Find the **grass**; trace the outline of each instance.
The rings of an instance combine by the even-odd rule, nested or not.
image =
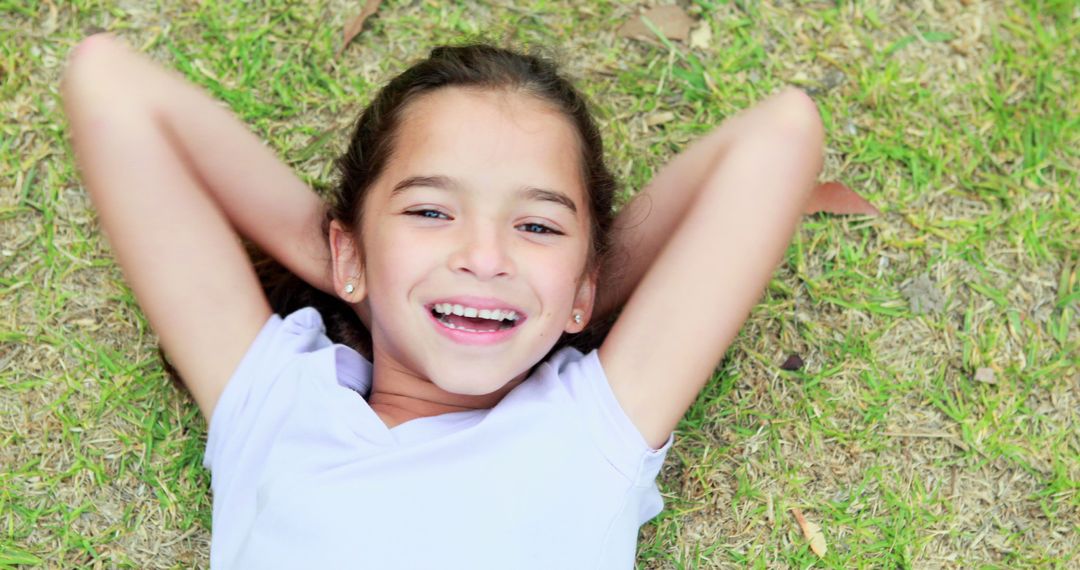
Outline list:
[[[1064,568],[1080,566],[1080,255],[1077,173],[1080,168],[1080,18],[1072,1],[897,3],[883,1],[780,3],[695,0],[689,12],[713,31],[710,46],[695,49],[676,41],[656,47],[615,37],[614,30],[640,6],[613,2],[445,3],[388,0],[341,57],[334,58],[342,27],[360,5],[303,1],[167,3],[0,2],[0,567],[206,567],[210,524],[209,479],[201,464],[206,429],[193,404],[163,375],[153,336],[109,253],[72,162],[57,94],[65,53],[88,31],[109,29],[177,69],[227,103],[318,190],[332,182],[331,160],[345,143],[346,129],[379,84],[434,45],[478,33],[551,48],[597,105],[612,164],[630,196],[675,152],[735,112],[786,83],[800,86],[816,96],[828,130],[826,178],[843,180],[881,208],[881,218],[807,216],[765,295],[681,425],[659,481],[667,509],[643,529],[639,543],[639,568],[787,567],[868,568]],[[811,553],[790,512],[794,506],[823,527],[830,549],[823,559]],[[915,311],[910,284],[924,279],[942,303]],[[800,371],[779,369],[791,352],[806,360]],[[675,119],[647,127],[647,117],[671,111]],[[994,370],[992,384],[973,379],[980,367]]]

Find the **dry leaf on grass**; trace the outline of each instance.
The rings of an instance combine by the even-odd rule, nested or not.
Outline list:
[[[622,37],[643,40],[657,45],[656,36],[644,22],[642,18],[647,18],[667,39],[672,40],[684,41],[688,38],[693,21],[682,8],[676,5],[651,8],[642,14],[634,16],[628,20],[618,29],[617,34]]]
[[[340,55],[351,41],[359,34],[365,22],[378,8],[383,0],[367,0],[360,14],[354,19],[346,25],[343,31],[343,41],[336,54]]]
[[[824,557],[827,551],[827,547],[825,538],[820,528],[817,524],[807,521],[799,508],[792,508],[792,511],[801,529],[803,534],[809,541],[811,550],[820,557]]]
[[[701,23],[698,28],[690,32],[689,37],[689,43],[690,47],[698,49],[707,49],[711,44],[712,36],[711,27],[707,21]]]
[[[803,359],[797,354],[791,353],[781,366],[782,370],[790,371],[802,369],[804,363]]]
[[[844,184],[834,181],[820,184],[814,188],[804,207],[803,215],[808,215],[820,212],[836,214],[855,214],[882,215],[879,210]]]

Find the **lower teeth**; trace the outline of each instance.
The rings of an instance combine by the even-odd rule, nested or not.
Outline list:
[[[449,328],[457,330],[462,330],[468,332],[480,333],[481,332],[496,332],[494,331],[481,331],[464,327],[458,326],[448,322],[442,321],[443,325]]]
[[[437,319],[440,323],[448,328],[476,333],[487,333],[498,332],[512,327],[512,325],[501,323],[498,329],[481,331],[461,326],[455,325],[447,320],[445,316],[439,316]]]

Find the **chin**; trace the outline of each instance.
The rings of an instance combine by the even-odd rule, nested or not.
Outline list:
[[[447,392],[461,395],[480,396],[490,394],[497,391],[505,386],[513,378],[507,378],[502,380],[488,379],[479,379],[475,376],[468,377],[442,378],[432,378],[432,382],[441,389]]]

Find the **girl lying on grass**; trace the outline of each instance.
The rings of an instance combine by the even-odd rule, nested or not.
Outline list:
[[[204,465],[211,471],[214,500],[211,565],[218,568],[632,568],[637,532],[664,507],[655,482],[678,422],[708,379],[760,295],[788,245],[822,162],[822,126],[813,102],[797,90],[786,90],[737,115],[678,155],[613,219],[611,205],[616,183],[603,162],[602,142],[581,95],[545,60],[483,45],[437,48],[381,90],[360,118],[340,165],[340,181],[328,206],[237,120],[200,90],[106,35],[95,35],[75,48],[64,76],[63,93],[78,164],[120,265],[151,326],[210,425]],[[285,311],[270,303],[238,236],[247,238],[320,293],[322,306]],[[585,354],[570,344],[593,324],[614,320]]]

